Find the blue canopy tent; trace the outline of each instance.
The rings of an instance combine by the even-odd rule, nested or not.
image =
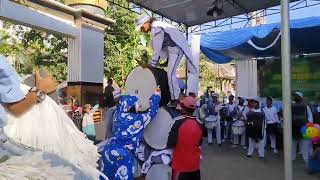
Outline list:
[[[281,23],[274,23],[272,24],[267,24],[254,27],[250,27],[234,30],[221,32],[207,33],[202,35],[201,40],[201,50],[203,54],[216,63],[227,63],[235,59],[247,59],[265,57],[277,57],[281,56],[281,40],[280,35]],[[299,19],[291,21],[291,54],[299,54],[320,53],[320,40],[319,36],[320,32],[320,17],[308,17],[310,18]]]

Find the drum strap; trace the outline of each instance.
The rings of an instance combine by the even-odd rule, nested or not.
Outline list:
[[[245,109],[245,106],[243,106],[243,109],[240,111],[240,109],[239,106],[237,106],[237,114],[238,114],[238,118],[241,119],[241,117],[245,116],[243,115],[244,109]],[[240,113],[239,112],[240,112]]]
[[[182,115],[174,119],[175,121],[175,122],[172,127],[169,133],[167,145],[167,148],[174,148],[176,145],[178,141],[178,135],[180,126],[188,119],[193,119],[197,121],[200,127],[202,127],[202,123],[200,122],[199,122],[198,118],[189,116]],[[201,142],[200,143],[201,145]]]

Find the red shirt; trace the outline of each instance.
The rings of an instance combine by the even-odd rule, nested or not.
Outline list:
[[[201,157],[200,143],[202,136],[202,130],[200,126],[196,120],[194,119],[188,119],[179,127],[178,134],[178,140],[175,148],[173,153],[172,166],[172,167],[174,171],[183,172],[191,172],[196,171],[200,169],[200,155]]]

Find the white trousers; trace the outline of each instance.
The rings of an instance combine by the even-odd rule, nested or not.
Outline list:
[[[239,145],[239,138],[240,140],[240,144],[241,146],[245,146],[246,144],[246,133],[245,132],[241,135],[239,135],[233,134],[233,142],[235,145]]]
[[[271,146],[272,149],[276,149],[276,135],[272,134],[269,134],[268,137],[270,138]],[[265,148],[267,145],[267,139],[266,137],[265,144]]]
[[[224,129],[225,127],[224,132],[224,139],[227,140],[229,139],[232,140],[233,134],[231,126],[232,128],[232,122],[225,122],[225,124]]]
[[[168,55],[168,67],[167,71],[168,79],[168,83],[172,101],[173,99],[178,100],[179,98],[180,91],[178,81],[177,74],[176,72],[179,67],[182,58],[184,54],[184,52],[178,47],[167,47]],[[199,92],[194,92],[198,90],[199,77],[198,79],[196,72],[189,72],[188,75],[187,92],[192,92],[197,94]],[[191,69],[191,64],[188,60],[187,65],[188,69]]]
[[[302,154],[303,159],[307,164],[308,162],[312,148],[312,145],[311,140],[303,140],[303,139],[298,141],[294,139],[293,138],[292,145],[292,160],[295,160],[297,155],[297,146],[299,143],[299,148]]]
[[[183,56],[183,51],[178,47],[167,47],[168,51],[168,68],[167,70],[168,82],[171,98],[173,100],[178,100],[179,98],[180,91],[178,81],[177,74],[176,72],[180,64],[181,60]]]
[[[215,129],[217,144],[221,144],[221,129],[220,120],[217,120],[217,125],[216,123]],[[213,142],[212,137],[212,131],[214,130],[210,129],[207,128],[208,138],[208,143],[211,144]]]
[[[265,141],[266,137],[265,132],[263,138],[258,140],[258,141],[257,143],[254,139],[250,138],[249,139],[248,155],[253,155],[256,145],[258,145],[258,152],[260,157],[264,157],[265,155]]]

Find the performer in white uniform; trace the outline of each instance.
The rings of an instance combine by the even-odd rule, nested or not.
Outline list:
[[[220,147],[222,142],[221,135],[221,125],[220,121],[221,119],[220,115],[220,111],[222,108],[222,103],[220,102],[218,102],[218,94],[216,93],[212,93],[210,98],[206,96],[205,103],[201,106],[200,111],[200,118],[203,119],[206,129],[207,127],[208,139],[208,144],[211,145],[212,143],[212,134],[214,128],[215,130],[217,143]]]
[[[263,111],[265,115],[265,119],[267,124],[267,134],[270,138],[271,144],[271,148],[272,148],[274,153],[277,154],[278,152],[278,151],[276,147],[276,133],[278,126],[279,122],[280,124],[277,109],[273,106],[272,105],[272,99],[271,97],[267,97],[267,103],[266,101],[267,106],[263,108]],[[265,143],[266,145],[267,143],[267,137]]]
[[[168,60],[168,67],[167,71],[168,75],[168,82],[172,100],[169,104],[169,106],[176,106],[178,102],[180,90],[178,80],[176,75],[176,71],[180,64],[181,59],[185,54],[187,61],[187,67],[188,73],[195,74],[198,72],[193,62],[192,54],[185,36],[177,29],[173,26],[165,22],[157,21],[145,14],[139,16],[136,22],[137,30],[141,30],[141,31],[146,33],[151,31],[152,39],[153,56],[149,66],[155,67],[158,63],[161,57]],[[195,86],[197,86],[198,82],[193,82],[189,80],[187,87],[187,92],[190,93],[198,93],[193,91]]]
[[[312,143],[311,140],[308,140],[302,139],[302,137],[298,138],[293,138],[292,147],[292,160],[294,160],[296,159],[297,151],[297,146],[298,142],[299,144],[300,151],[305,162],[308,163],[309,160],[312,147]],[[313,116],[310,107],[306,105],[304,105],[303,99],[303,93],[299,92],[295,92],[294,102],[298,105],[303,105],[306,107],[305,115],[307,120],[307,122],[313,122]],[[295,112],[293,112],[292,120],[293,119],[295,119]],[[293,122],[293,128],[294,126],[294,120]]]
[[[245,150],[246,148],[246,137],[245,128],[246,114],[248,113],[249,109],[244,104],[245,100],[246,99],[242,97],[238,97],[239,102],[237,106],[235,107],[236,109],[236,114],[234,118],[234,123],[232,124],[238,127],[243,127],[244,129],[244,130],[243,134],[239,135],[240,134],[233,134],[233,140],[234,146],[232,147],[237,147],[238,144],[239,146],[239,137],[240,139],[240,144]]]
[[[231,140],[229,141],[233,142],[233,135],[231,130],[231,126],[233,122],[236,110],[237,109],[235,109],[237,105],[236,104],[234,101],[234,96],[231,94],[229,94],[228,98],[228,102],[229,103],[225,104],[226,108],[226,120],[224,126],[224,141]]]
[[[6,109],[7,123],[4,129],[5,134],[14,142],[18,144],[40,150],[57,155],[63,158],[85,173],[88,176],[94,179],[98,179],[101,174],[96,168],[98,166],[96,162],[100,159],[97,148],[91,141],[87,139],[83,133],[79,131],[72,121],[62,109],[49,97],[45,95],[55,90],[56,86],[51,78],[42,79],[37,72],[36,77],[37,87],[31,88],[20,83],[19,79],[12,67],[6,63],[4,59],[0,59],[1,63],[0,72],[4,71],[7,76],[2,78],[2,82],[13,82],[14,86],[15,87],[9,86],[2,87],[2,83],[0,88],[2,93],[0,96],[1,100],[1,104],[5,104]],[[9,94],[12,92],[20,92],[15,94]],[[41,103],[37,103],[38,99],[40,99]],[[17,103],[9,103],[11,102],[19,102]],[[3,69],[4,66],[8,69]]]
[[[251,99],[253,107],[254,108],[250,109],[246,116],[247,116],[247,122],[246,131],[247,135],[249,138],[249,145],[248,150],[247,157],[252,157],[253,153],[257,144],[258,148],[259,157],[264,159],[265,153],[265,141],[266,133],[264,115],[259,105],[259,100],[256,98],[253,99]]]

